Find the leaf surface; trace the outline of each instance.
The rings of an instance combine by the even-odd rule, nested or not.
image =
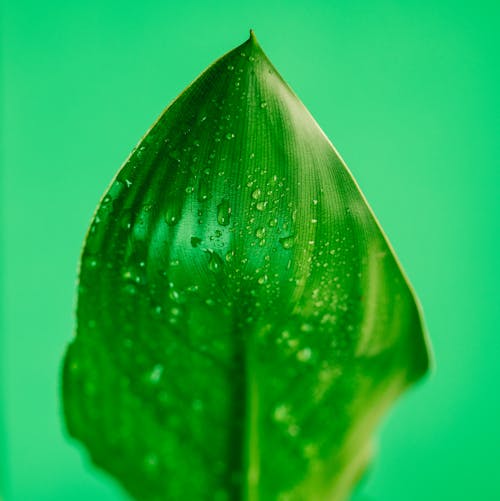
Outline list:
[[[385,236],[343,161],[301,102],[271,64],[252,34],[249,40],[214,63],[169,106],[136,147],[101,200],[85,241],[79,277],[76,337],[68,347],[63,370],[63,403],[68,432],[85,444],[95,464],[115,476],[133,497],[140,500],[345,500],[369,459],[371,434],[383,412],[403,390],[427,371],[428,353],[419,305]]]

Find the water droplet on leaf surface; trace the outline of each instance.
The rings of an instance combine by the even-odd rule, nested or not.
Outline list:
[[[230,208],[228,199],[223,199],[217,207],[217,220],[219,224],[223,226],[227,226],[230,222],[231,208]]]

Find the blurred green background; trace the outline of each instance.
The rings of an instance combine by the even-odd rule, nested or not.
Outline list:
[[[1,338],[0,460],[5,501],[120,500],[122,495],[112,480],[88,466],[83,453],[65,438],[60,414],[59,391],[60,360],[72,333],[76,269],[81,243],[97,201],[126,156],[164,107],[212,61],[245,40],[252,27],[265,51],[340,151],[382,223],[423,304],[438,364],[432,375],[401,399],[380,428],[378,457],[354,497],[354,501],[499,500],[498,463],[500,436],[499,214],[500,189],[500,1],[395,1],[293,1],[261,0],[240,3],[225,1],[51,1],[7,0],[2,10],[2,260],[3,311]]]

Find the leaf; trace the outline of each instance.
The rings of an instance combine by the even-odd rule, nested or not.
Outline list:
[[[386,408],[409,385],[427,372],[428,354],[419,305],[386,238],[346,166],[312,117],[275,69],[252,35],[249,40],[214,63],[167,108],[129,157],[101,201],[89,231],[82,256],[78,291],[77,334],[65,356],[63,380],[64,412],[69,433],[85,444],[94,463],[116,477],[137,500],[338,500],[346,498],[369,459],[371,433]]]

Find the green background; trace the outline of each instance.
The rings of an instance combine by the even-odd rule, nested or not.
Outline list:
[[[2,12],[2,268],[3,297],[1,339],[0,460],[5,501],[120,500],[122,495],[112,480],[88,466],[82,453],[65,438],[60,414],[59,391],[60,360],[72,333],[76,268],[82,240],[98,199],[130,150],[166,105],[212,61],[247,38],[249,28],[254,28],[262,47],[343,155],[384,227],[423,304],[437,362],[432,374],[397,403],[380,429],[377,459],[353,499],[357,501],[500,500],[498,473],[500,426],[499,224],[500,178],[500,1],[287,1],[220,2],[198,1],[87,2],[8,0]]]

